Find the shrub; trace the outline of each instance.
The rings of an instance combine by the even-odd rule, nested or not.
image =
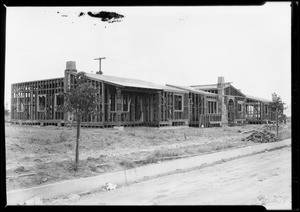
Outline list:
[[[155,163],[159,160],[154,156],[156,155],[151,155],[149,156],[148,156],[140,162],[143,164],[154,163]]]
[[[146,138],[151,139],[155,139],[156,137],[156,135],[147,135]]]
[[[137,135],[133,132],[129,132],[128,135],[136,137],[135,136]]]
[[[96,172],[97,172],[97,166],[93,165],[90,165],[89,167],[91,171]]]
[[[51,143],[50,140],[51,139],[46,139],[45,141],[45,145],[46,143],[47,145]]]
[[[59,138],[59,142],[65,142],[67,140],[63,132],[61,132]]]
[[[154,156],[158,158],[169,157],[173,157],[178,156],[183,154],[184,150],[176,149],[172,150],[173,149],[169,150],[156,150],[154,154]]]
[[[40,140],[40,139],[37,138],[33,136],[29,138],[30,142],[30,143],[34,143]]]
[[[128,168],[134,168],[135,166],[134,162],[130,161],[126,159],[124,160],[119,163],[120,165],[125,167]]]

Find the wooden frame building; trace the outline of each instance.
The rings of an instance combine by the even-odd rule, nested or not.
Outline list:
[[[101,97],[101,103],[97,106],[97,110],[101,112],[97,115],[88,115],[82,119],[82,126],[95,127],[128,126],[144,125],[145,126],[171,126],[186,125],[198,127],[205,127],[240,124],[251,123],[262,123],[275,120],[274,114],[268,106],[270,101],[259,98],[244,95],[241,91],[232,86],[231,83],[224,82],[224,77],[218,77],[218,84],[186,86],[170,85],[160,85],[145,81],[97,74],[86,73],[87,79],[90,84],[97,88],[99,97]],[[64,92],[70,87],[75,85],[76,65],[74,61],[68,61],[63,78],[59,78],[11,84],[11,123],[19,123],[49,125],[71,125],[74,123],[72,114],[61,109],[64,103]]]
[[[97,88],[98,94],[101,98],[101,104],[96,108],[103,113],[94,116],[90,115],[83,117],[82,126],[100,127],[145,125],[148,126],[167,126],[188,125],[188,112],[189,108],[188,97],[188,92],[186,91],[163,85],[158,85],[153,83],[140,80],[131,79],[95,74],[86,73],[87,78],[89,83]],[[73,114],[61,110],[59,106],[63,105],[64,100],[63,93],[70,87],[75,85],[75,76],[77,72],[75,62],[69,61],[66,68],[64,78],[53,79],[12,84],[11,95],[11,123],[19,123],[48,125],[52,124],[59,125],[69,125],[74,123]]]
[[[268,100],[243,94],[240,90],[234,87],[231,82],[225,82],[223,77],[218,77],[218,84],[202,85],[193,85],[189,87],[199,91],[203,91],[212,93],[218,95],[218,103],[219,111],[221,114],[221,124],[233,125],[244,124],[258,124],[271,122],[275,121],[275,112],[268,106],[272,101]]]
[[[189,92],[189,126],[198,127],[202,127],[220,126],[222,123],[221,119],[222,113],[221,109],[218,106],[218,94],[208,92],[200,90],[197,90],[191,87],[182,86],[174,85],[167,85],[169,86],[187,91]]]

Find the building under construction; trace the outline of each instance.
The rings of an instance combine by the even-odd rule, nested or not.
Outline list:
[[[224,81],[224,77],[218,77],[217,84],[184,86],[176,85],[160,85],[146,81],[103,75],[100,71],[96,74],[86,73],[89,83],[97,89],[102,101],[97,107],[97,110],[101,112],[96,115],[88,115],[82,119],[82,126],[95,127],[128,126],[171,126],[186,125],[200,127],[221,126],[225,124],[229,125],[259,123],[264,123],[275,120],[275,116],[269,105],[271,101],[246,95],[236,88],[230,83]],[[62,78],[49,79],[12,84],[11,89],[11,122],[23,124],[53,125],[64,126],[74,124],[73,119],[73,114],[65,111],[61,107],[64,103],[64,94],[70,86],[75,84],[75,76],[77,73],[75,61],[69,61],[66,65],[66,69]]]

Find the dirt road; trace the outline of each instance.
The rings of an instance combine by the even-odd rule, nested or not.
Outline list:
[[[112,191],[107,191],[90,194],[83,196],[77,201],[71,201],[67,199],[58,199],[46,204],[96,205],[100,205],[104,204],[111,205],[192,205],[263,205],[268,209],[291,209],[291,146],[280,149],[246,157],[230,161],[193,171],[167,176],[122,187]]]

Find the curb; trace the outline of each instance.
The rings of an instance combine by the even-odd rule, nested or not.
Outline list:
[[[287,139],[279,142],[266,143],[218,152],[203,155],[180,159],[159,163],[161,164],[151,164],[144,166],[117,172],[105,174],[97,176],[70,180],[36,187],[25,189],[15,190],[7,192],[7,205],[16,205],[32,198],[36,196],[45,199],[68,195],[75,193],[84,193],[101,188],[103,186],[108,182],[120,185],[122,185],[157,176],[170,173],[179,170],[195,168],[205,164],[211,164],[219,161],[226,160],[258,153],[291,145],[291,139]]]

